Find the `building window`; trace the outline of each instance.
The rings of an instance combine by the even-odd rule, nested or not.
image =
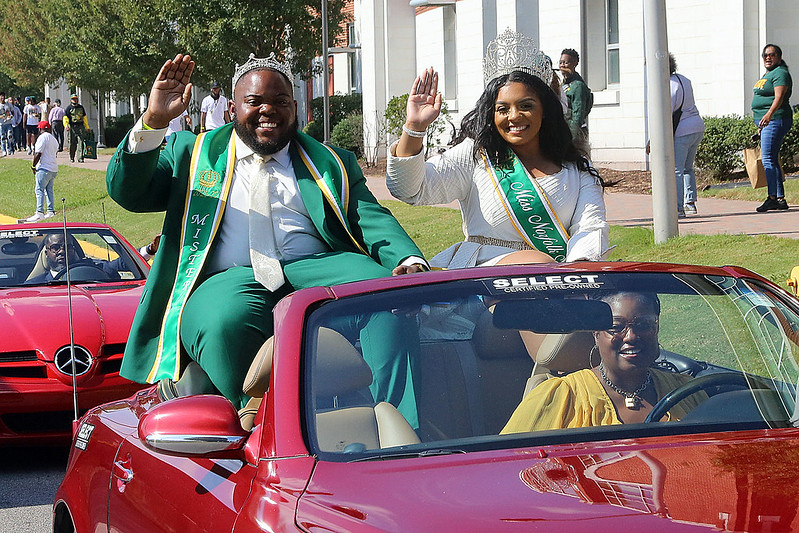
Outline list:
[[[618,0],[606,0],[606,7],[607,46],[607,85],[618,84],[620,80],[619,43],[618,6]]]
[[[584,39],[582,44],[583,48],[578,69],[589,85],[595,91],[603,90],[620,83],[620,65],[618,0],[584,0],[582,19],[582,24]]]

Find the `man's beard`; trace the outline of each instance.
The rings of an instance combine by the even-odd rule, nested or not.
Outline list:
[[[276,139],[267,141],[259,141],[255,133],[246,127],[248,126],[239,122],[234,115],[233,120],[235,131],[245,144],[253,150],[257,154],[263,156],[271,155],[283,149],[295,136],[298,129],[298,122],[296,118],[293,124],[286,132]]]

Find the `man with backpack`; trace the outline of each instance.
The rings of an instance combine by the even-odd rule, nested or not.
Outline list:
[[[567,98],[569,110],[566,117],[573,136],[575,140],[582,139],[588,141],[588,134],[587,117],[593,105],[593,96],[590,89],[580,75],[575,70],[579,62],[579,55],[576,50],[568,48],[562,51],[559,63],[560,72],[564,79],[563,88]]]

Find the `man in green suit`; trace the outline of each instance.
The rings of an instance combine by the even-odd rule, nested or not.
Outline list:
[[[147,109],[107,166],[108,193],[124,208],[137,212],[166,211],[161,242],[132,326],[120,374],[131,380],[151,383],[163,378],[177,379],[187,356],[201,365],[217,389],[239,407],[248,401],[241,389],[246,372],[258,348],[273,333],[271,310],[278,300],[294,289],[418,272],[428,268],[421,253],[393,216],[373,198],[352,152],[325,146],[298,131],[291,73],[287,66],[274,58],[251,59],[236,70],[229,110],[234,122],[198,136],[184,131],[171,136],[162,152],[159,148],[169,121],[183,113],[189,102],[194,61],[181,54],[164,64],[151,90]],[[375,375],[372,390],[376,400],[392,402],[415,424],[415,405],[411,375],[413,351],[407,340],[408,320],[385,313],[364,316],[358,325],[363,352]]]

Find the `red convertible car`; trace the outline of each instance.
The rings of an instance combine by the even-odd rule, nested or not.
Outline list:
[[[260,351],[243,386],[252,402],[241,412],[207,386],[190,364],[176,387],[153,386],[125,399],[90,410],[79,422],[65,475],[54,502],[54,532],[199,531],[219,532],[306,531],[799,531],[799,412],[795,406],[799,373],[799,300],[747,269],[620,262],[485,267],[419,274],[296,291],[275,307],[275,334]],[[403,402],[382,398],[374,386],[385,371],[370,356],[377,345],[403,346],[393,379],[404,385]],[[358,328],[376,318],[399,325],[381,338],[366,338]]]
[[[0,226],[0,359],[0,443],[68,443],[72,434],[73,406],[73,373],[76,381],[79,412],[103,403],[128,396],[142,387],[118,376],[122,355],[134,313],[140,299],[149,266],[130,244],[109,226],[97,224],[68,224],[66,240],[63,225],[51,223]],[[69,250],[69,276],[72,285],[67,287],[66,250]],[[68,300],[71,292],[71,318]]]

